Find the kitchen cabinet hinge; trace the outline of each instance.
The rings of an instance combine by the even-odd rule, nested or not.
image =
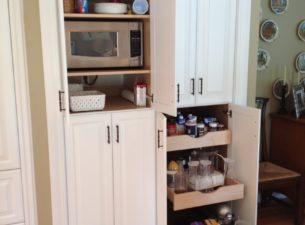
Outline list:
[[[222,112],[228,116],[228,117],[232,118],[232,110],[227,110]]]
[[[64,93],[66,92],[62,91],[59,91],[59,108],[60,112],[65,111],[66,110],[64,106],[65,105],[64,102]]]
[[[147,98],[151,100],[152,104],[154,100],[154,94],[150,94],[152,95],[147,95]]]

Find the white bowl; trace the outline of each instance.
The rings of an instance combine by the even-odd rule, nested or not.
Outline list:
[[[122,14],[127,13],[127,4],[123,3],[95,3],[94,7],[94,11],[95,13],[106,14]]]

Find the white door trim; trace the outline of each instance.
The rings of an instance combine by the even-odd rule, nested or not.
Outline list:
[[[48,133],[48,146],[49,156],[50,176],[51,190],[52,212],[52,225],[68,225],[68,208],[67,195],[66,172],[65,140],[64,121],[65,112],[60,112],[58,98],[60,90],[67,91],[66,85],[62,78],[65,78],[67,72],[65,62],[66,58],[63,54],[64,43],[63,42],[64,38],[61,29],[64,25],[63,14],[63,1],[59,0],[49,1],[39,0],[39,11],[41,35],[41,39],[43,63],[43,67],[46,105]],[[66,112],[67,116],[70,112]]]
[[[25,43],[25,35],[23,23],[24,22],[23,11],[23,1],[19,0],[8,0],[9,4],[10,21],[13,62],[15,83],[16,101],[18,125],[19,140],[20,146],[20,155],[21,167],[22,181],[24,204],[25,224],[37,225],[37,215],[36,196],[33,153],[31,121],[29,89],[28,85],[27,62]]]
[[[234,84],[233,103],[235,104],[247,106],[248,84],[249,66],[250,42],[251,20],[251,11],[252,9],[251,4],[251,0],[238,0],[237,3],[236,31],[235,59],[235,64]]]

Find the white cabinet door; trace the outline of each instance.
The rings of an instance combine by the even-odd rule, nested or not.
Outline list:
[[[232,143],[229,147],[228,156],[235,160],[235,170],[237,178],[240,181],[245,185],[245,195],[243,200],[236,201],[233,203],[234,209],[234,213],[241,219],[248,221],[249,224],[256,224],[257,216],[257,201],[258,181],[259,159],[259,148],[260,126],[260,110],[257,109],[234,105],[229,105],[229,109],[232,113],[232,117],[229,120],[229,128],[232,132]]]
[[[156,157],[156,167],[157,175],[156,173],[157,183],[157,225],[167,225],[167,172],[167,151],[166,146],[167,146],[166,123],[166,118],[163,114],[159,113],[156,113],[157,134],[156,135],[157,140],[156,141],[157,145],[156,152],[157,150]]]
[[[111,114],[99,114],[86,116],[82,115],[70,118],[70,123],[66,130],[67,138],[67,149],[66,153],[67,169],[68,190],[69,222],[70,225],[101,225],[105,224],[110,225],[114,225],[113,208],[113,175],[112,152],[112,142],[110,134],[111,124]]]
[[[115,225],[138,225],[142,224],[149,225],[156,225],[156,172],[155,161],[155,118],[154,111],[150,110],[118,113],[112,113],[112,125],[114,142],[113,147],[114,154],[113,158],[114,170],[114,190],[115,212]]]
[[[0,225],[7,224],[11,224],[24,222],[23,199],[22,195],[21,170],[13,170],[7,171],[0,172]]]
[[[175,33],[176,27],[176,0],[155,0],[150,2],[151,24],[151,64],[152,84],[153,102],[152,107],[160,112],[175,116],[177,110],[176,68],[175,50],[176,44],[176,37]]]
[[[0,13],[1,17],[0,24],[0,30],[2,31],[0,37],[0,104],[1,106],[0,115],[0,171],[4,170],[20,168],[19,157],[19,146],[16,108],[15,89],[14,73],[12,59],[12,53],[10,35],[10,26],[8,5],[8,1],[0,1]]]
[[[237,0],[198,0],[197,15],[197,56],[196,60],[197,88],[197,93],[196,105],[207,105],[225,103],[232,103],[233,89],[234,58],[235,44],[236,2]]]
[[[196,20],[197,0],[177,0],[176,3],[176,52],[175,51],[176,59],[176,71],[177,93],[177,103],[178,107],[183,107],[192,106],[195,104],[196,84],[195,70],[196,52]]]

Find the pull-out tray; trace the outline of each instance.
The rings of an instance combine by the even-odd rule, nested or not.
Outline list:
[[[196,148],[213,146],[226,145],[231,144],[231,131],[229,130],[224,130],[222,131],[208,132],[207,134],[201,137],[195,138],[193,138],[188,135],[181,135],[171,136],[167,137],[167,151],[173,151],[189,149]]]
[[[218,188],[212,192],[206,193],[198,191],[194,191],[176,194],[173,188],[168,188],[167,192],[168,194],[168,198],[173,204],[173,209],[174,211],[191,208],[207,205],[224,202],[229,201],[241,199],[244,197],[244,185],[236,180],[226,179],[225,185]]]

